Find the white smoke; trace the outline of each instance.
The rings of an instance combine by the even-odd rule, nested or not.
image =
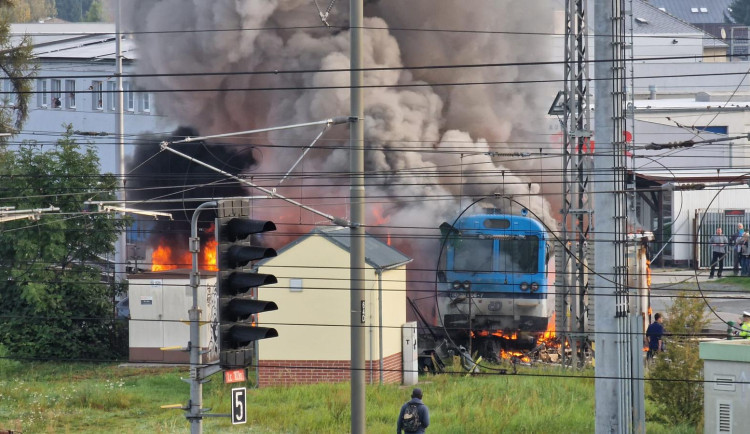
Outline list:
[[[470,200],[459,197],[506,194],[547,219],[551,215],[548,203],[540,194],[536,169],[559,168],[559,163],[508,157],[508,153],[533,151],[547,146],[538,143],[537,131],[556,90],[541,84],[512,84],[516,80],[543,80],[555,77],[557,72],[541,66],[515,66],[509,67],[385,70],[365,71],[365,84],[383,86],[365,90],[365,134],[367,143],[368,199],[390,216],[389,225],[434,228],[443,220],[451,221]],[[189,76],[144,77],[137,82],[142,89],[178,91],[156,94],[156,106],[166,115],[198,129],[203,135],[315,121],[349,113],[349,33],[333,28],[309,28],[321,24],[313,1],[307,0],[136,0],[123,3],[128,29],[137,33],[139,73],[197,73]],[[552,27],[552,0],[504,1],[476,0],[471,2],[418,0],[403,2],[384,0],[367,5],[363,49],[364,64],[367,68],[546,61],[549,39],[527,33],[548,32]],[[310,152],[298,171],[310,178],[293,183],[317,187],[317,195],[300,187],[286,187],[280,191],[339,212],[345,212],[346,176],[349,166],[346,129],[341,127],[326,134],[319,147]],[[266,185],[273,186],[302,152],[298,147],[308,144],[318,129],[285,131],[243,141],[274,145],[263,149],[263,160],[256,176],[268,175]],[[328,21],[335,25],[346,25],[349,3],[338,0]],[[470,33],[388,30],[392,29],[494,30],[508,33]],[[503,84],[446,86],[445,84],[507,82]],[[496,205],[519,210],[520,204],[507,201]],[[309,224],[314,220],[295,214],[291,218]],[[279,74],[232,74],[278,70]],[[290,90],[246,90],[286,87]],[[322,72],[338,68],[344,72]],[[200,75],[211,72],[223,75]]]

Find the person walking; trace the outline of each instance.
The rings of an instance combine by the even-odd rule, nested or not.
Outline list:
[[[654,357],[655,353],[664,351],[663,336],[664,332],[663,321],[663,317],[661,313],[656,313],[654,316],[654,320],[648,327],[646,333],[649,349],[647,353],[647,359],[651,359]]]
[[[743,311],[742,322],[740,326],[739,338],[743,339],[750,339],[750,312],[746,311]]]
[[[728,240],[722,232],[722,228],[718,227],[715,234],[709,239],[712,249],[712,258],[709,279],[713,279],[715,274],[717,262],[719,264],[717,277],[719,278],[723,277],[722,276],[725,255],[726,257]]]
[[[739,275],[740,270],[741,256],[741,244],[744,233],[744,227],[742,223],[737,223],[737,232],[732,235],[730,241],[733,246],[734,256],[733,268],[733,272],[735,276]]]
[[[401,434],[402,430],[408,433],[417,433],[424,434],[426,429],[430,424],[428,407],[422,401],[422,390],[418,388],[414,388],[412,392],[411,399],[401,407],[400,413],[398,418],[397,427],[397,434]]]

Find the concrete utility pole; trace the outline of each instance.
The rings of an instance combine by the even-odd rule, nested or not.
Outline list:
[[[364,227],[365,217],[364,142],[364,109],[362,92],[363,77],[362,36],[363,14],[363,0],[350,0],[350,108],[352,121],[350,125],[350,169],[351,173],[350,200],[351,220],[353,224],[350,226],[351,240],[350,258],[351,358],[350,364],[351,380],[351,434],[365,434],[365,299],[364,295],[365,279],[365,232]]]
[[[115,55],[116,59],[115,71],[116,83],[115,131],[116,141],[116,149],[115,158],[117,169],[117,197],[121,202],[120,206],[125,208],[125,169],[124,146],[124,135],[123,130],[124,126],[123,107],[122,59],[121,36],[121,1],[117,0],[115,7],[116,37],[116,51]],[[124,231],[120,233],[116,242],[115,257],[115,281],[120,281],[125,280],[125,276],[127,260],[126,249],[126,235]]]
[[[634,345],[634,339],[641,339],[634,331],[627,277],[627,206],[626,185],[627,179],[625,131],[625,37],[624,0],[595,0],[595,99],[596,148],[594,161],[595,221],[595,238],[597,252],[595,286],[596,378],[595,383],[596,433],[636,433],[645,432],[643,409],[642,368],[638,374],[637,365],[643,363],[639,345]],[[639,353],[634,355],[634,347]]]

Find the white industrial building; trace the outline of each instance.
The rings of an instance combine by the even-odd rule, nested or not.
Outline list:
[[[116,41],[114,23],[101,23],[30,24],[12,24],[11,32],[16,39],[29,34],[34,45],[33,53],[38,65],[37,78],[34,83],[34,94],[29,103],[30,113],[21,133],[13,138],[14,142],[26,140],[43,144],[55,143],[65,130],[64,124],[71,124],[76,133],[74,137],[81,143],[92,143],[98,146],[103,172],[115,172],[115,108],[116,92],[115,65]],[[136,88],[132,79],[125,77],[123,81],[124,99],[124,133],[127,154],[129,150],[127,145],[139,134],[169,132],[174,130],[175,124],[159,113],[151,93]],[[123,58],[123,72],[125,76],[134,73],[136,56],[135,44],[132,39],[123,38],[121,43]],[[10,81],[3,78],[2,90],[10,93]]]

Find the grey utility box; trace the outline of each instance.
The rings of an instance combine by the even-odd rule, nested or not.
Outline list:
[[[129,333],[129,362],[157,362],[184,363],[189,362],[189,352],[176,350],[172,347],[186,347],[190,340],[189,311],[193,303],[190,283],[189,270],[180,269],[139,274],[129,276],[129,304],[130,310]],[[203,363],[217,359],[216,336],[216,310],[215,273],[203,271],[198,289],[198,306],[201,310],[201,321],[200,334],[201,346],[204,350],[202,357]],[[162,350],[171,346],[171,350]]]
[[[750,413],[747,408],[750,400],[750,339],[704,342],[700,343],[699,357],[704,360],[704,434],[723,433],[746,433],[750,424]]]

